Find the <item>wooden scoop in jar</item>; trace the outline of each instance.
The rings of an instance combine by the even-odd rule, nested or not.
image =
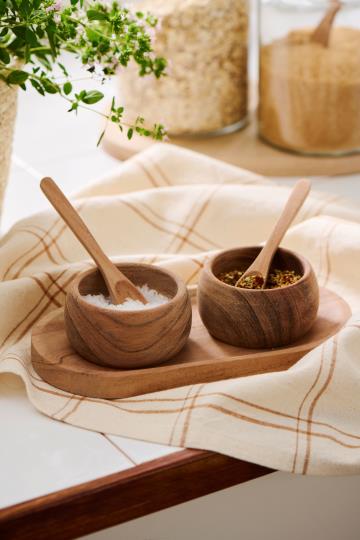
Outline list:
[[[145,298],[137,288],[112,262],[105,254],[75,209],[56,184],[52,179],[47,177],[42,179],[40,186],[46,197],[74,234],[95,262],[101,273],[107,286],[112,304],[121,304],[128,298],[147,304],[147,300]]]
[[[244,287],[244,279],[248,277],[255,277],[261,282],[261,288],[265,288],[266,283],[269,271],[274,255],[280,244],[285,234],[307,197],[311,187],[311,182],[307,179],[300,179],[295,185],[283,211],[270,236],[262,249],[254,261],[237,282],[235,287]]]
[[[312,42],[318,43],[324,46],[324,47],[328,47],[330,36],[330,34],[335,17],[341,7],[341,2],[338,0],[331,0],[329,7],[325,14],[323,18],[315,29],[312,33],[310,38]]]

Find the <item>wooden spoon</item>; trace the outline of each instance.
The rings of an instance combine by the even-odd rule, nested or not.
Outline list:
[[[127,299],[137,300],[145,304],[148,302],[137,288],[114,264],[105,254],[75,209],[56,184],[52,179],[48,177],[41,180],[40,186],[45,195],[55,209],[69,227],[80,242],[89,254],[94,260],[100,271],[105,281],[111,300],[113,304],[121,304]]]
[[[270,236],[255,260],[236,283],[235,287],[242,287],[242,283],[245,277],[256,276],[262,281],[262,288],[265,287],[270,266],[275,253],[286,232],[303,204],[311,188],[311,182],[307,179],[300,179],[295,185],[283,211]]]
[[[310,40],[313,42],[318,43],[324,46],[324,47],[328,47],[330,36],[331,29],[336,15],[341,7],[341,2],[338,0],[331,0],[329,7],[323,18],[313,32],[312,32]]]

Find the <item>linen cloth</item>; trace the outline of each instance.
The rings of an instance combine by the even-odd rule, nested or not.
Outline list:
[[[311,261],[321,286],[326,286],[344,297],[353,310],[353,316],[339,333],[308,354],[287,371],[194,385],[122,400],[107,400],[84,398],[57,389],[42,381],[34,371],[30,361],[30,331],[35,322],[45,314],[63,305],[67,289],[76,274],[91,264],[86,253],[60,218],[52,210],[34,215],[17,223],[0,241],[0,303],[2,314],[0,330],[0,373],[16,373],[24,381],[29,399],[38,410],[54,419],[92,430],[177,446],[212,450],[281,470],[304,474],[360,474],[360,312],[355,312],[360,306],[360,217],[358,209],[332,195],[320,195],[314,191],[308,199],[282,245],[298,251]],[[127,161],[100,182],[83,191],[75,201],[77,208],[107,253],[116,260],[133,260],[157,264],[175,271],[190,286],[196,285],[204,261],[217,250],[234,246],[257,244],[267,237],[289,194],[289,189],[254,174],[198,154],[168,145],[159,144]]]

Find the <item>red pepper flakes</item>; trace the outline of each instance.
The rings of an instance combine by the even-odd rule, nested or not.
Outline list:
[[[282,288],[296,283],[302,276],[291,270],[286,270],[274,269],[269,273],[265,288],[266,289]],[[219,280],[229,285],[235,286],[237,282],[245,272],[236,269],[231,271],[221,273],[217,276]],[[244,282],[240,285],[241,288],[256,289],[261,289],[263,285],[263,281],[261,277],[256,275],[244,278]]]

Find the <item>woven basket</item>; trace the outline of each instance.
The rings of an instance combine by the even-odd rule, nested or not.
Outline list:
[[[7,86],[4,82],[0,81],[0,216],[8,176],[11,156],[12,142],[16,115],[17,99],[17,92],[16,88]]]

